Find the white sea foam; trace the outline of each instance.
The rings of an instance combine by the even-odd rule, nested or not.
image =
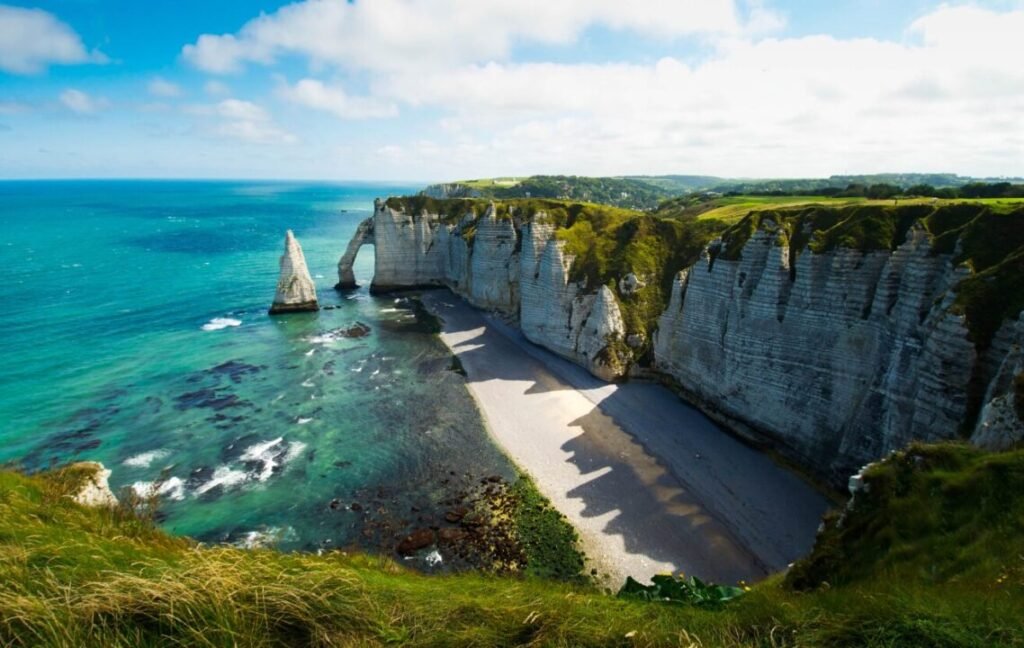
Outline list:
[[[314,420],[312,417],[299,417],[297,420],[297,424],[302,425],[308,424],[310,422]]]
[[[134,483],[132,486],[133,491],[140,497],[145,499],[155,496],[160,496],[179,501],[184,499],[185,495],[185,483],[180,477],[171,477],[166,480],[158,483],[142,481]]]
[[[267,480],[278,466],[284,465],[300,454],[306,446],[301,442],[291,442],[285,447],[283,443],[283,436],[278,438],[251,446],[244,451],[240,458],[243,461],[260,463],[261,467],[258,473],[254,475],[255,479],[262,482]]]
[[[204,331],[211,331],[220,330],[229,327],[237,327],[242,324],[241,320],[223,317],[218,317],[212,319],[200,328]]]
[[[215,470],[210,480],[198,487],[195,491],[196,495],[201,495],[210,490],[218,486],[231,487],[243,483],[248,479],[248,475],[243,471],[233,469],[227,466],[219,466]]]
[[[305,353],[305,356],[308,357],[313,356],[316,350],[314,347],[314,349],[310,349],[309,351]]]
[[[153,462],[162,460],[170,455],[170,451],[163,449],[158,449],[138,454],[128,458],[123,461],[123,465],[131,467],[142,468],[148,468]]]
[[[431,552],[425,556],[425,560],[428,565],[432,567],[439,565],[443,562],[443,558],[439,552],[436,549]]]
[[[251,531],[246,533],[238,540],[233,543],[236,546],[247,549],[255,549],[271,547],[280,542],[286,540],[292,540],[298,538],[293,527],[288,526],[284,528],[274,527],[268,528],[262,531]]]
[[[301,383],[301,386],[308,388],[313,388],[315,385],[312,381],[311,379],[307,379],[307,380]]]

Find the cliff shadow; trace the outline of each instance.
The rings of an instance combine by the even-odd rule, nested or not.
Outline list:
[[[756,579],[787,563],[778,548],[791,544],[809,547],[825,506],[800,496],[804,486],[765,456],[746,448],[667,390],[655,385],[608,385],[580,367],[528,342],[517,330],[477,310],[445,290],[425,295],[425,301],[443,320],[442,337],[459,358],[467,373],[466,380],[498,441],[517,462],[538,478],[554,501],[583,530],[606,537],[604,552],[622,560],[640,578],[672,568],[720,582]],[[809,507],[810,514],[792,516],[786,507]]]

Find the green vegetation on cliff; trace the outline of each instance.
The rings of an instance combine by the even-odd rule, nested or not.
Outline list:
[[[1003,322],[1024,310],[1024,200],[866,200],[862,198],[829,199],[818,197],[734,196],[711,200],[694,197],[665,202],[657,212],[641,212],[597,204],[544,199],[515,199],[495,202],[497,216],[523,222],[541,213],[558,228],[557,237],[566,242],[566,252],[576,257],[570,272],[572,281],[580,281],[591,291],[602,285],[610,285],[618,297],[628,333],[641,335],[645,342],[636,355],[642,357],[649,348],[650,335],[667,303],[675,273],[697,262],[704,247],[720,235],[723,245],[714,258],[739,260],[742,249],[754,232],[765,227],[777,231],[779,244],[788,245],[792,270],[799,255],[808,249],[817,254],[844,247],[862,251],[893,250],[905,241],[909,229],[919,222],[933,240],[933,252],[955,254],[953,263],[968,265],[974,273],[955,287],[955,310],[964,314],[970,334],[979,350],[985,350]],[[479,218],[492,202],[484,199],[439,199],[419,196],[388,199],[388,206],[410,213],[426,212],[440,215],[446,222],[457,223],[467,215]],[[631,271],[641,279],[643,287],[632,295],[623,294],[615,283]],[[462,234],[471,242],[475,230],[472,224]]]
[[[712,607],[622,599],[589,587],[535,578],[472,574],[429,576],[407,570],[388,559],[336,551],[321,556],[203,545],[166,535],[129,509],[84,509],[69,498],[76,480],[60,472],[31,477],[0,471],[0,646],[271,646],[294,645],[337,646],[729,646],[760,647],[839,646],[1024,646],[1024,457],[1024,451],[990,455],[952,444],[933,447],[915,446],[868,470],[867,487],[844,516],[832,515],[812,554],[787,575],[771,577],[737,599]]]
[[[894,250],[906,240],[907,231],[918,222],[932,238],[933,253],[953,254],[953,263],[967,265],[974,273],[955,286],[954,308],[964,315],[972,338],[979,350],[986,349],[1005,319],[1016,317],[1024,308],[1024,202],[971,201],[909,201],[897,205],[864,202],[838,207],[796,205],[752,211],[722,234],[723,247],[717,258],[736,260],[742,257],[742,248],[757,229],[778,230],[778,242],[789,246],[791,268],[805,248],[818,254],[839,248],[850,248],[866,252],[876,250]]]

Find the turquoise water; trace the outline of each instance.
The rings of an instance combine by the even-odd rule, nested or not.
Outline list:
[[[244,543],[268,538],[284,549],[312,550],[341,546],[388,547],[411,528],[431,524],[454,493],[488,475],[513,476],[512,467],[489,440],[460,376],[448,370],[450,354],[418,321],[407,299],[334,292],[337,259],[358,223],[371,213],[373,197],[413,192],[416,187],[248,182],[94,182],[0,182],[0,260],[6,274],[0,288],[3,353],[0,357],[0,461],[14,461],[32,470],[71,460],[99,460],[112,469],[111,486],[149,492],[159,480],[162,523],[168,530],[205,540]],[[322,303],[335,309],[272,318],[268,316],[285,229],[293,228],[302,245]],[[356,264],[356,278],[367,284],[372,274],[372,248],[364,248]],[[370,327],[366,337],[348,338],[336,333],[360,321]]]

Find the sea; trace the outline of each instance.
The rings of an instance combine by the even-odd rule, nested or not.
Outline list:
[[[76,461],[99,461],[112,471],[110,482],[114,492],[158,500],[157,518],[164,529],[205,542],[309,551],[354,547],[386,552],[408,530],[432,523],[454,496],[487,479],[516,477],[514,468],[491,441],[450,355],[410,295],[371,296],[366,287],[372,277],[373,247],[363,247],[354,268],[362,289],[341,293],[334,290],[337,262],[357,224],[372,213],[373,198],[415,193],[417,186],[278,182],[92,181],[0,181],[0,336],[0,461],[32,472]],[[324,309],[316,313],[268,316],[287,228],[299,239]]]

